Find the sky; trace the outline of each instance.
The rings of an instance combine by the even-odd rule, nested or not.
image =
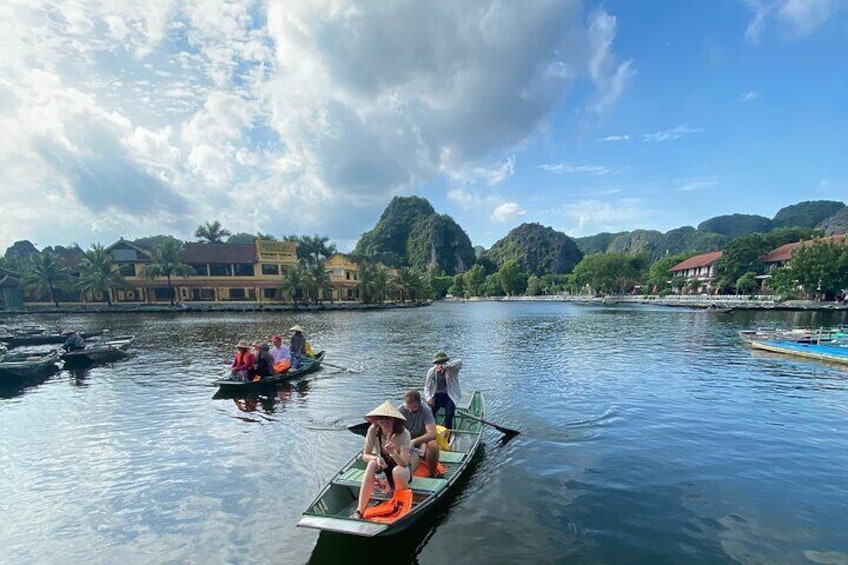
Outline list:
[[[575,237],[639,229],[669,230],[733,212],[773,217],[781,207],[807,200],[848,200],[848,0],[737,0],[475,1],[456,2],[317,0],[254,1],[246,0],[6,0],[0,8],[0,251],[25,238],[38,246],[109,243],[165,233],[190,242],[198,225],[217,220],[230,232],[326,236],[342,251],[351,251],[361,234],[372,229],[393,196],[425,197],[439,213],[449,214],[478,246],[488,248],[521,223],[536,222]]]

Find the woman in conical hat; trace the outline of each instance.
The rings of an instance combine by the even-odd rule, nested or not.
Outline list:
[[[411,478],[410,461],[411,437],[405,425],[406,419],[392,403],[388,400],[365,415],[365,419],[371,423],[366,434],[365,444],[363,449],[362,458],[367,464],[360,491],[357,510],[351,516],[362,520],[362,515],[367,507],[374,488],[375,476],[378,470],[384,470],[390,486],[399,491],[408,489]]]

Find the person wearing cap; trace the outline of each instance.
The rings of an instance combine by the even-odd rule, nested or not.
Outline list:
[[[290,342],[290,348],[291,364],[292,368],[297,369],[300,367],[301,361],[306,354],[306,341],[303,330],[298,324],[289,329],[292,334]]]
[[[250,351],[250,347],[246,341],[240,340],[235,347],[235,353],[234,360],[231,366],[232,373],[231,378],[242,380],[248,380],[250,377],[250,372],[253,368],[255,363],[255,355]]]
[[[357,509],[350,517],[361,519],[368,505],[374,489],[375,475],[378,470],[384,470],[390,486],[397,491],[406,490],[411,479],[410,462],[411,437],[406,427],[406,419],[388,400],[364,416],[371,424],[367,431],[361,460],[367,463],[360,490]]]
[[[291,365],[291,356],[289,348],[282,343],[282,337],[278,334],[274,334],[272,337],[272,345],[269,351],[274,360],[273,368],[275,373],[281,373],[288,369]]]
[[[444,424],[446,428],[451,429],[456,406],[461,398],[461,391],[459,381],[459,372],[462,366],[461,360],[451,361],[445,352],[439,352],[434,355],[432,367],[428,370],[424,384],[424,394],[426,402],[430,406],[435,417],[440,409],[444,407],[445,413]]]
[[[75,330],[67,329],[62,332],[62,336],[67,336],[65,341],[61,347],[68,352],[72,351],[85,350],[85,343],[83,338]]]

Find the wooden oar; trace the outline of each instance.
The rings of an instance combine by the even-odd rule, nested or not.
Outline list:
[[[482,423],[490,426],[496,429],[505,435],[512,436],[520,434],[520,431],[500,426],[489,421],[460,410],[456,410],[456,414]]]
[[[322,365],[324,365],[353,373],[359,373],[362,371],[358,371],[350,368],[332,364],[325,361],[322,361]]]

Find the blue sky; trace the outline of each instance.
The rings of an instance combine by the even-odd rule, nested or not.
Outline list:
[[[574,237],[636,229],[668,230],[735,212],[773,216],[781,207],[805,200],[847,200],[848,173],[848,3],[843,0],[577,1],[431,3],[409,0],[388,3],[339,0],[139,2],[119,0],[98,6],[82,0],[15,2],[0,6],[0,127],[0,251],[22,238],[40,247],[75,242],[83,246],[165,233],[189,240],[199,223],[218,219],[231,232],[325,235],[346,251],[371,227],[394,195],[426,197],[438,212],[450,214],[467,232],[473,244],[488,247],[522,222],[538,222]]]

